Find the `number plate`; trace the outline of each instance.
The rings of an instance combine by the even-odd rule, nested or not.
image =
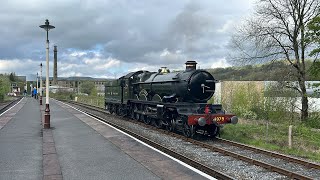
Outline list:
[[[213,121],[220,122],[225,120],[225,117],[218,117],[220,116],[216,117],[213,119]]]

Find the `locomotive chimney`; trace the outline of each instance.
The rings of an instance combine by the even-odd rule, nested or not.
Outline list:
[[[195,61],[188,61],[184,64],[186,64],[186,71],[192,70],[196,70],[196,66],[197,62]]]
[[[53,78],[53,84],[56,85],[57,83],[57,46],[54,46],[54,63]]]

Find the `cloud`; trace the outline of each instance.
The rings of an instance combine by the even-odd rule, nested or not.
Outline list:
[[[232,20],[227,20],[223,25],[221,28],[217,29],[217,32],[222,33],[231,33],[232,31],[235,27],[236,23]]]
[[[76,52],[78,51],[71,53],[70,56],[77,57],[81,57],[85,55],[87,55],[87,53],[85,52]]]
[[[219,67],[224,68],[232,66],[231,65],[231,64],[227,62],[226,58],[224,58],[216,60],[213,64],[212,62],[211,68],[217,68]]]
[[[25,1],[11,0],[2,2],[0,9],[0,22],[2,26],[0,30],[0,60],[0,72],[14,71],[18,74],[26,74],[36,70],[41,62],[45,62],[45,54],[46,32],[38,27],[48,19],[56,28],[49,31],[50,49],[50,61],[53,61],[53,46],[58,45],[58,75],[64,76],[79,75],[85,76],[106,77],[123,74],[130,70],[142,68],[158,69],[162,65],[175,68],[184,66],[185,61],[192,59],[197,60],[200,66],[209,68],[214,63],[218,64],[226,55],[228,50],[227,45],[234,26],[243,16],[247,14],[252,6],[253,0],[231,0],[227,2],[212,0],[193,1],[187,0],[173,1],[159,0],[149,1],[143,0],[139,1],[121,0],[117,1],[107,0],[85,0],[81,1],[71,0],[51,0],[45,1],[37,0]],[[12,66],[19,62],[24,66]],[[7,68],[2,67],[5,63]]]
[[[109,68],[113,68],[121,66],[120,65],[120,61],[116,59],[110,58],[104,60],[100,60],[99,64],[98,62],[99,65],[95,67],[95,69],[100,70],[105,70]]]
[[[26,70],[30,73],[34,71],[36,71],[38,65],[40,70],[40,63],[36,64],[35,63],[37,62],[30,59],[0,59],[0,73],[12,72],[16,71],[16,73],[18,73],[23,70],[23,71]]]

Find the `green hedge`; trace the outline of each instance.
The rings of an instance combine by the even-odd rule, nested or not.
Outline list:
[[[4,101],[5,98],[7,93],[10,92],[10,81],[8,77],[4,75],[0,75],[0,101]]]

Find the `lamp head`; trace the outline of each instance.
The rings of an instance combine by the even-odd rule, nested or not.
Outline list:
[[[56,28],[54,26],[50,25],[49,21],[48,20],[47,18],[46,21],[44,25],[40,25],[39,27],[45,29],[43,30],[49,31],[51,29]]]

